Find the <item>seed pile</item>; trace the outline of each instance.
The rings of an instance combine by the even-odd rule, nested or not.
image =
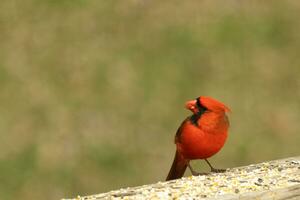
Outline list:
[[[224,173],[213,173],[208,175],[192,176],[176,180],[165,182],[159,182],[155,184],[117,190],[95,195],[83,197],[78,196],[78,197],[74,199],[83,200],[116,199],[116,200],[135,199],[218,199],[222,194],[222,199],[230,199],[240,197],[245,194],[254,193],[260,194],[259,193],[267,191],[273,191],[296,186],[297,191],[299,191],[300,185],[300,157],[261,163],[238,168],[229,169]],[[275,191],[272,195],[276,195]]]

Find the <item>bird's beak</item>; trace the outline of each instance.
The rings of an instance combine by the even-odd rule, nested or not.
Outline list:
[[[197,101],[196,100],[192,100],[187,102],[186,101],[185,108],[191,110],[193,112],[197,109],[196,105]]]

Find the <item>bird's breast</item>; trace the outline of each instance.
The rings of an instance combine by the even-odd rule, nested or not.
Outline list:
[[[209,158],[220,150],[223,146],[226,140],[228,127],[229,127],[228,120],[223,117],[223,119],[215,119],[211,121],[203,119],[203,118],[199,120],[200,122],[198,126],[189,121],[184,124],[182,128],[182,132],[180,138],[176,144],[178,150],[185,158],[190,159],[200,159]],[[202,119],[202,124],[201,122]]]

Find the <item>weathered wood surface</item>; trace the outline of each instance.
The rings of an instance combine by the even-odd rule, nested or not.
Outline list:
[[[237,168],[229,169],[224,173],[220,174],[213,174],[198,176],[193,176],[171,181],[129,188],[83,197],[78,196],[76,199],[87,200],[112,199],[199,199],[214,200],[218,199],[222,200],[237,199],[246,200],[250,199],[263,200],[279,199],[283,200],[293,200],[300,199],[300,157],[287,158],[287,159],[265,162]]]

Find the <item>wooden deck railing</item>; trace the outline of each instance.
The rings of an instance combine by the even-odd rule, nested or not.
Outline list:
[[[237,168],[229,169],[225,173],[217,174],[216,173],[207,175],[186,177],[181,179],[165,182],[160,182],[153,184],[136,187],[122,189],[94,195],[74,198],[75,199],[87,200],[110,199],[207,199],[211,200],[216,199],[224,200],[235,199],[241,199],[245,200],[252,199],[266,200],[277,199],[294,199],[292,200],[300,199],[300,157],[293,157],[285,159],[265,162]]]

